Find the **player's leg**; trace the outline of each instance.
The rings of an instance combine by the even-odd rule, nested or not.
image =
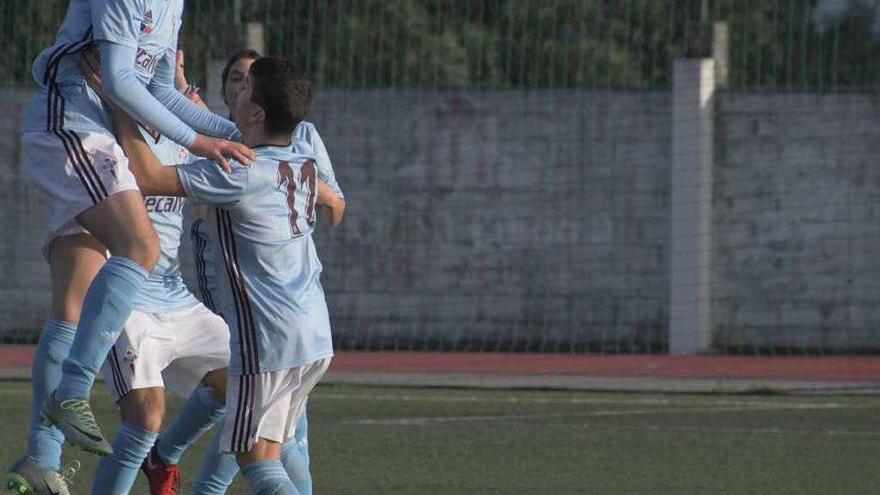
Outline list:
[[[181,478],[177,466],[184,452],[223,417],[229,358],[229,331],[224,321],[201,304],[189,309],[164,315],[162,322],[174,331],[175,358],[163,372],[166,389],[188,398],[187,402],[165,429],[144,464],[143,469],[150,482],[151,493],[169,495],[177,493],[173,480]]]
[[[294,432],[308,395],[329,366],[330,358],[324,358],[298,368],[254,375],[232,377],[228,386],[227,401],[231,411],[233,403],[238,405],[243,414],[228,414],[224,423],[224,434],[220,444],[223,450],[235,452],[242,473],[255,493],[299,494],[297,489],[281,462],[281,452],[282,442],[289,439]],[[253,400],[243,400],[251,396]]]
[[[63,367],[64,373],[55,395],[58,400],[88,397],[95,378],[101,367],[107,352],[116,340],[124,323],[131,314],[133,298],[139,291],[158,259],[158,238],[147,215],[141,194],[134,189],[115,194],[77,216],[77,220],[108,248],[113,255],[97,274],[90,286],[84,301],[76,339]]]
[[[74,220],[93,233],[115,256],[103,266],[91,285],[86,297],[71,353],[62,366],[63,373],[58,387],[42,411],[44,416],[63,431],[67,440],[104,455],[110,450],[94,420],[87,399],[96,373],[130,311],[130,300],[143,284],[159,256],[159,244],[148,218],[134,177],[128,169],[128,160],[110,131],[94,132],[75,128],[81,123],[95,121],[94,95],[77,85],[61,86],[50,84],[49,91],[38,92],[27,111],[25,129],[21,134],[22,164],[30,176],[50,197],[49,233],[55,233],[63,226]]]
[[[240,470],[233,454],[220,452],[220,437],[222,432],[218,431],[204,454],[202,465],[190,492],[194,495],[220,495],[224,494]],[[283,443],[281,451],[281,461],[289,477],[297,489],[300,495],[312,495],[312,481],[309,469],[308,434],[308,423],[305,404],[293,436]]]
[[[224,417],[224,396],[218,401],[216,392],[203,382],[190,395],[184,406],[165,429],[141,467],[149,481],[151,493],[165,495],[176,495],[180,477],[178,466],[180,459],[186,450]],[[206,382],[225,389],[225,369],[211,371],[205,378]]]
[[[110,250],[113,256],[101,269],[90,286],[84,301],[76,336],[69,355],[62,366],[63,374],[51,401],[47,401],[43,411],[44,416],[63,431],[67,440],[95,453],[106,455],[112,452],[96,423],[88,402],[88,397],[95,378],[108,351],[118,336],[123,324],[131,313],[133,299],[141,289],[159,257],[159,242],[143,204],[143,200],[127,167],[127,160],[110,137],[92,134],[86,141],[89,149],[104,156],[112,152],[115,160],[111,167],[113,184],[108,195],[92,206],[76,215],[76,220],[87,229]]]
[[[239,471],[235,456],[230,453],[220,452],[220,437],[222,432],[218,431],[205,452],[200,470],[190,492],[194,495],[221,495],[225,493]],[[308,424],[305,405],[304,404],[294,435],[282,444],[281,453],[281,461],[284,468],[300,495],[312,495],[312,480],[309,468],[308,435]]]
[[[281,459],[286,471],[296,487],[300,495],[311,495],[312,491],[312,480],[309,467],[308,432],[308,423],[306,407],[304,403],[293,435],[282,445]]]
[[[209,372],[205,377],[202,383],[189,397],[184,406],[166,428],[156,446],[157,455],[166,466],[177,465],[185,450],[222,419],[225,411],[224,404],[227,369],[223,368]],[[224,396],[217,393],[223,392]]]
[[[281,444],[264,438],[259,438],[249,452],[237,454],[236,459],[240,467],[242,474],[247,481],[253,493],[257,495],[299,495],[298,491],[286,472],[280,460]]]
[[[52,308],[51,317],[44,325],[36,351],[32,368],[32,380],[33,396],[31,426],[26,456],[18,461],[10,471],[8,487],[21,493],[40,492],[41,486],[59,493],[67,493],[66,483],[60,472],[61,453],[64,436],[58,429],[42,421],[40,411],[43,401],[57,387],[61,374],[61,364],[68,353],[73,341],[83,299],[90,283],[106,260],[106,249],[93,237],[85,233],[75,233],[54,238],[49,246],[52,289]]]
[[[242,474],[246,480],[253,494],[299,495],[295,486],[287,474],[281,461],[281,443],[287,431],[287,420],[292,392],[298,385],[297,370],[282,370],[274,372],[247,375],[231,376],[227,390],[227,403],[231,412],[225,416],[221,445],[222,451],[234,453]]]
[[[240,470],[234,455],[228,452],[221,452],[220,442],[223,431],[221,427],[215,434],[211,442],[205,451],[200,470],[191,489],[191,495],[224,495],[231,484]]]
[[[103,372],[107,386],[119,407],[122,423],[113,444],[113,454],[102,459],[97,470],[93,487],[93,494],[105,494],[128,493],[144,460],[152,449],[162,424],[165,408],[165,397],[163,376],[162,372],[174,358],[174,329],[164,325],[161,316],[134,311],[126,323],[120,337],[108,353]]]
[[[142,464],[152,448],[160,430],[165,407],[164,389],[159,387],[130,390],[119,402],[122,423],[112,444],[114,454],[102,458],[96,471],[92,491],[93,495],[126,494],[130,492]]]
[[[291,416],[287,438],[282,447],[282,462],[289,477],[301,495],[312,495],[312,481],[309,463],[307,406],[308,395],[326,371],[330,361],[329,358],[306,366],[302,378],[302,387],[293,394],[291,404]]]

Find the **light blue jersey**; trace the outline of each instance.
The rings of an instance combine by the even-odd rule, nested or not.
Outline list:
[[[183,222],[183,212],[187,198],[166,196],[146,196],[143,201],[160,241],[161,257],[143,289],[134,300],[134,308],[144,313],[162,313],[187,309],[197,305],[198,301],[185,285],[181,273],[178,255]],[[169,166],[188,162],[190,155],[186,149],[163,136],[157,139],[142,129],[142,134],[161,163]]]
[[[211,206],[205,222],[213,246],[217,288],[214,303],[230,325],[232,358],[230,362],[230,373],[235,375],[261,373],[298,367],[333,354],[328,311],[320,278],[322,267],[311,235],[316,221],[317,173],[312,148],[303,140],[294,140],[294,145],[287,147],[265,146],[253,148],[258,158],[249,168],[235,164],[231,174],[224,173],[213,161],[203,160],[177,168],[180,179],[189,199]]]
[[[23,127],[24,132],[69,130],[104,133],[112,126],[101,101],[87,85],[77,65],[78,53],[94,42],[101,42],[102,76],[105,91],[128,113],[179,143],[188,146],[196,139],[196,131],[209,135],[229,138],[238,135],[234,124],[194,105],[173,87],[179,30],[182,23],[183,0],[71,0],[65,17],[54,44],[40,53],[33,64],[33,77],[41,89],[28,109]]]
[[[33,63],[33,76],[38,85],[45,87],[49,82],[50,72],[54,71],[54,81],[61,85],[79,82],[82,78],[75,58],[68,55],[78,52],[91,42],[103,40],[134,48],[138,51],[134,69],[142,84],[146,86],[152,80],[159,61],[170,55],[173,59],[178,42],[178,33],[182,20],[183,0],[71,0],[64,20],[59,30],[55,43],[41,52]]]
[[[296,128],[293,135],[293,140],[301,140],[308,144],[314,152],[318,176],[323,181],[333,190],[342,197],[345,197],[337,181],[333,167],[328,153],[323,141],[313,123],[306,121],[302,121]]]
[[[191,226],[191,235],[196,276],[196,281],[198,285],[198,296],[204,305],[216,313],[222,315],[214,303],[214,294],[216,287],[214,279],[215,275],[215,268],[212,261],[213,253],[208,232],[208,227],[203,219],[196,219]],[[296,128],[293,135],[295,140],[305,141],[314,150],[318,178],[327,183],[329,187],[343,198],[344,194],[338,182],[326,147],[316,128],[311,122],[303,121]]]

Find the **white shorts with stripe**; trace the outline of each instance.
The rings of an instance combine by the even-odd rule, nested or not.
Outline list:
[[[294,436],[297,423],[309,394],[330,365],[331,357],[326,357],[306,364],[300,367],[270,372],[242,375],[231,375],[227,386],[226,407],[223,429],[220,440],[220,450],[226,452],[248,452],[260,438],[281,443]]]
[[[128,166],[128,159],[111,134],[66,130],[57,130],[56,132],[24,131],[21,136],[23,165],[30,176],[50,197],[50,206],[48,230],[46,245],[55,237],[77,233],[82,227],[75,221],[78,215],[112,195],[126,190],[138,190],[136,181]]]
[[[166,313],[146,313],[135,311],[127,321],[119,338],[109,353],[103,369],[104,378],[116,402],[131,390],[154,387],[163,387],[183,397],[187,397],[196,388],[207,372],[228,367],[230,353],[228,328],[224,321],[201,304],[189,309]]]

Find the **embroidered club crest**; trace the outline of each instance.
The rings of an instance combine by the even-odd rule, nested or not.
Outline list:
[[[133,373],[135,371],[134,362],[137,358],[137,353],[134,348],[130,346],[126,349],[124,359],[128,364]]]
[[[99,167],[104,174],[109,172],[114,178],[118,180],[117,171],[117,159],[112,155],[99,151],[94,152],[95,165]]]

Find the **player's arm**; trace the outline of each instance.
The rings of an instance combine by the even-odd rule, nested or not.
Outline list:
[[[337,181],[333,167],[328,152],[324,143],[314,124],[304,121],[300,125],[296,132],[298,136],[309,144],[315,157],[317,171],[319,178],[325,181],[329,187],[344,198],[344,194]]]
[[[256,157],[249,148],[241,144],[198,134],[157,100],[138,79],[134,69],[137,57],[138,41],[141,29],[140,14],[143,10],[143,2],[134,0],[89,0],[89,8],[92,18],[93,39],[97,41],[101,54],[100,66],[108,98],[116,103],[139,121],[153,128],[178,143],[185,146],[196,155],[214,158],[224,169],[230,170],[226,157],[236,158],[243,163],[248,163]],[[173,45],[177,45],[175,32]],[[170,72],[173,79],[173,67]]]
[[[231,173],[224,172],[211,160],[200,160],[193,163],[174,166],[165,166],[160,163],[144,139],[135,122],[126,113],[114,108],[111,112],[117,129],[117,139],[128,157],[130,169],[137,180],[143,195],[187,196],[201,203],[228,206],[236,205],[243,198],[248,182],[247,167],[236,163]]]
[[[317,172],[320,180],[337,196],[341,199],[342,206],[335,211],[326,205],[319,205],[322,211],[320,217],[327,219],[327,223],[333,226],[338,225],[341,221],[345,211],[344,194],[338,183],[326,148],[316,128],[312,123],[304,121],[299,126],[295,132],[296,139],[292,142],[295,150],[304,154],[314,154]]]
[[[148,88],[152,95],[175,115],[191,127],[202,134],[230,139],[240,139],[241,135],[234,123],[212,112],[205,107],[198,105],[181,93],[175,85],[177,61],[175,52],[169,50],[166,54],[157,64],[154,76]]]
[[[100,75],[100,61],[96,53],[91,50],[86,50],[81,55],[79,62],[80,69],[88,84],[105,102],[116,129],[116,136],[119,143],[129,160],[129,167],[137,180],[139,188],[144,195],[171,195],[181,196],[185,195],[177,175],[172,168],[163,166],[143,138],[136,122],[127,114],[109,99]]]
[[[325,207],[329,211],[330,215],[326,217],[330,225],[335,226],[341,222],[346,208],[346,203],[343,197],[336,192],[325,182],[319,179],[317,182],[318,196],[316,201],[318,205]]]
[[[143,195],[186,196],[186,193],[177,174],[176,168],[162,165],[144,139],[134,120],[116,107],[110,110],[116,129],[117,140],[129,159],[129,167],[136,179],[139,187]]]
[[[255,156],[251,150],[242,144],[199,134],[188,126],[178,115],[184,118],[197,129],[220,133],[225,132],[233,133],[234,123],[229,130],[220,122],[222,118],[198,107],[173,87],[174,68],[167,67],[167,62],[159,62],[154,80],[160,77],[171,80],[152,83],[150,91],[140,83],[133,67],[137,48],[108,41],[100,41],[101,69],[103,87],[107,97],[136,119],[154,128],[162,134],[186,147],[194,154],[214,159],[228,171],[229,167],[226,157],[233,158],[243,163],[249,163]]]

